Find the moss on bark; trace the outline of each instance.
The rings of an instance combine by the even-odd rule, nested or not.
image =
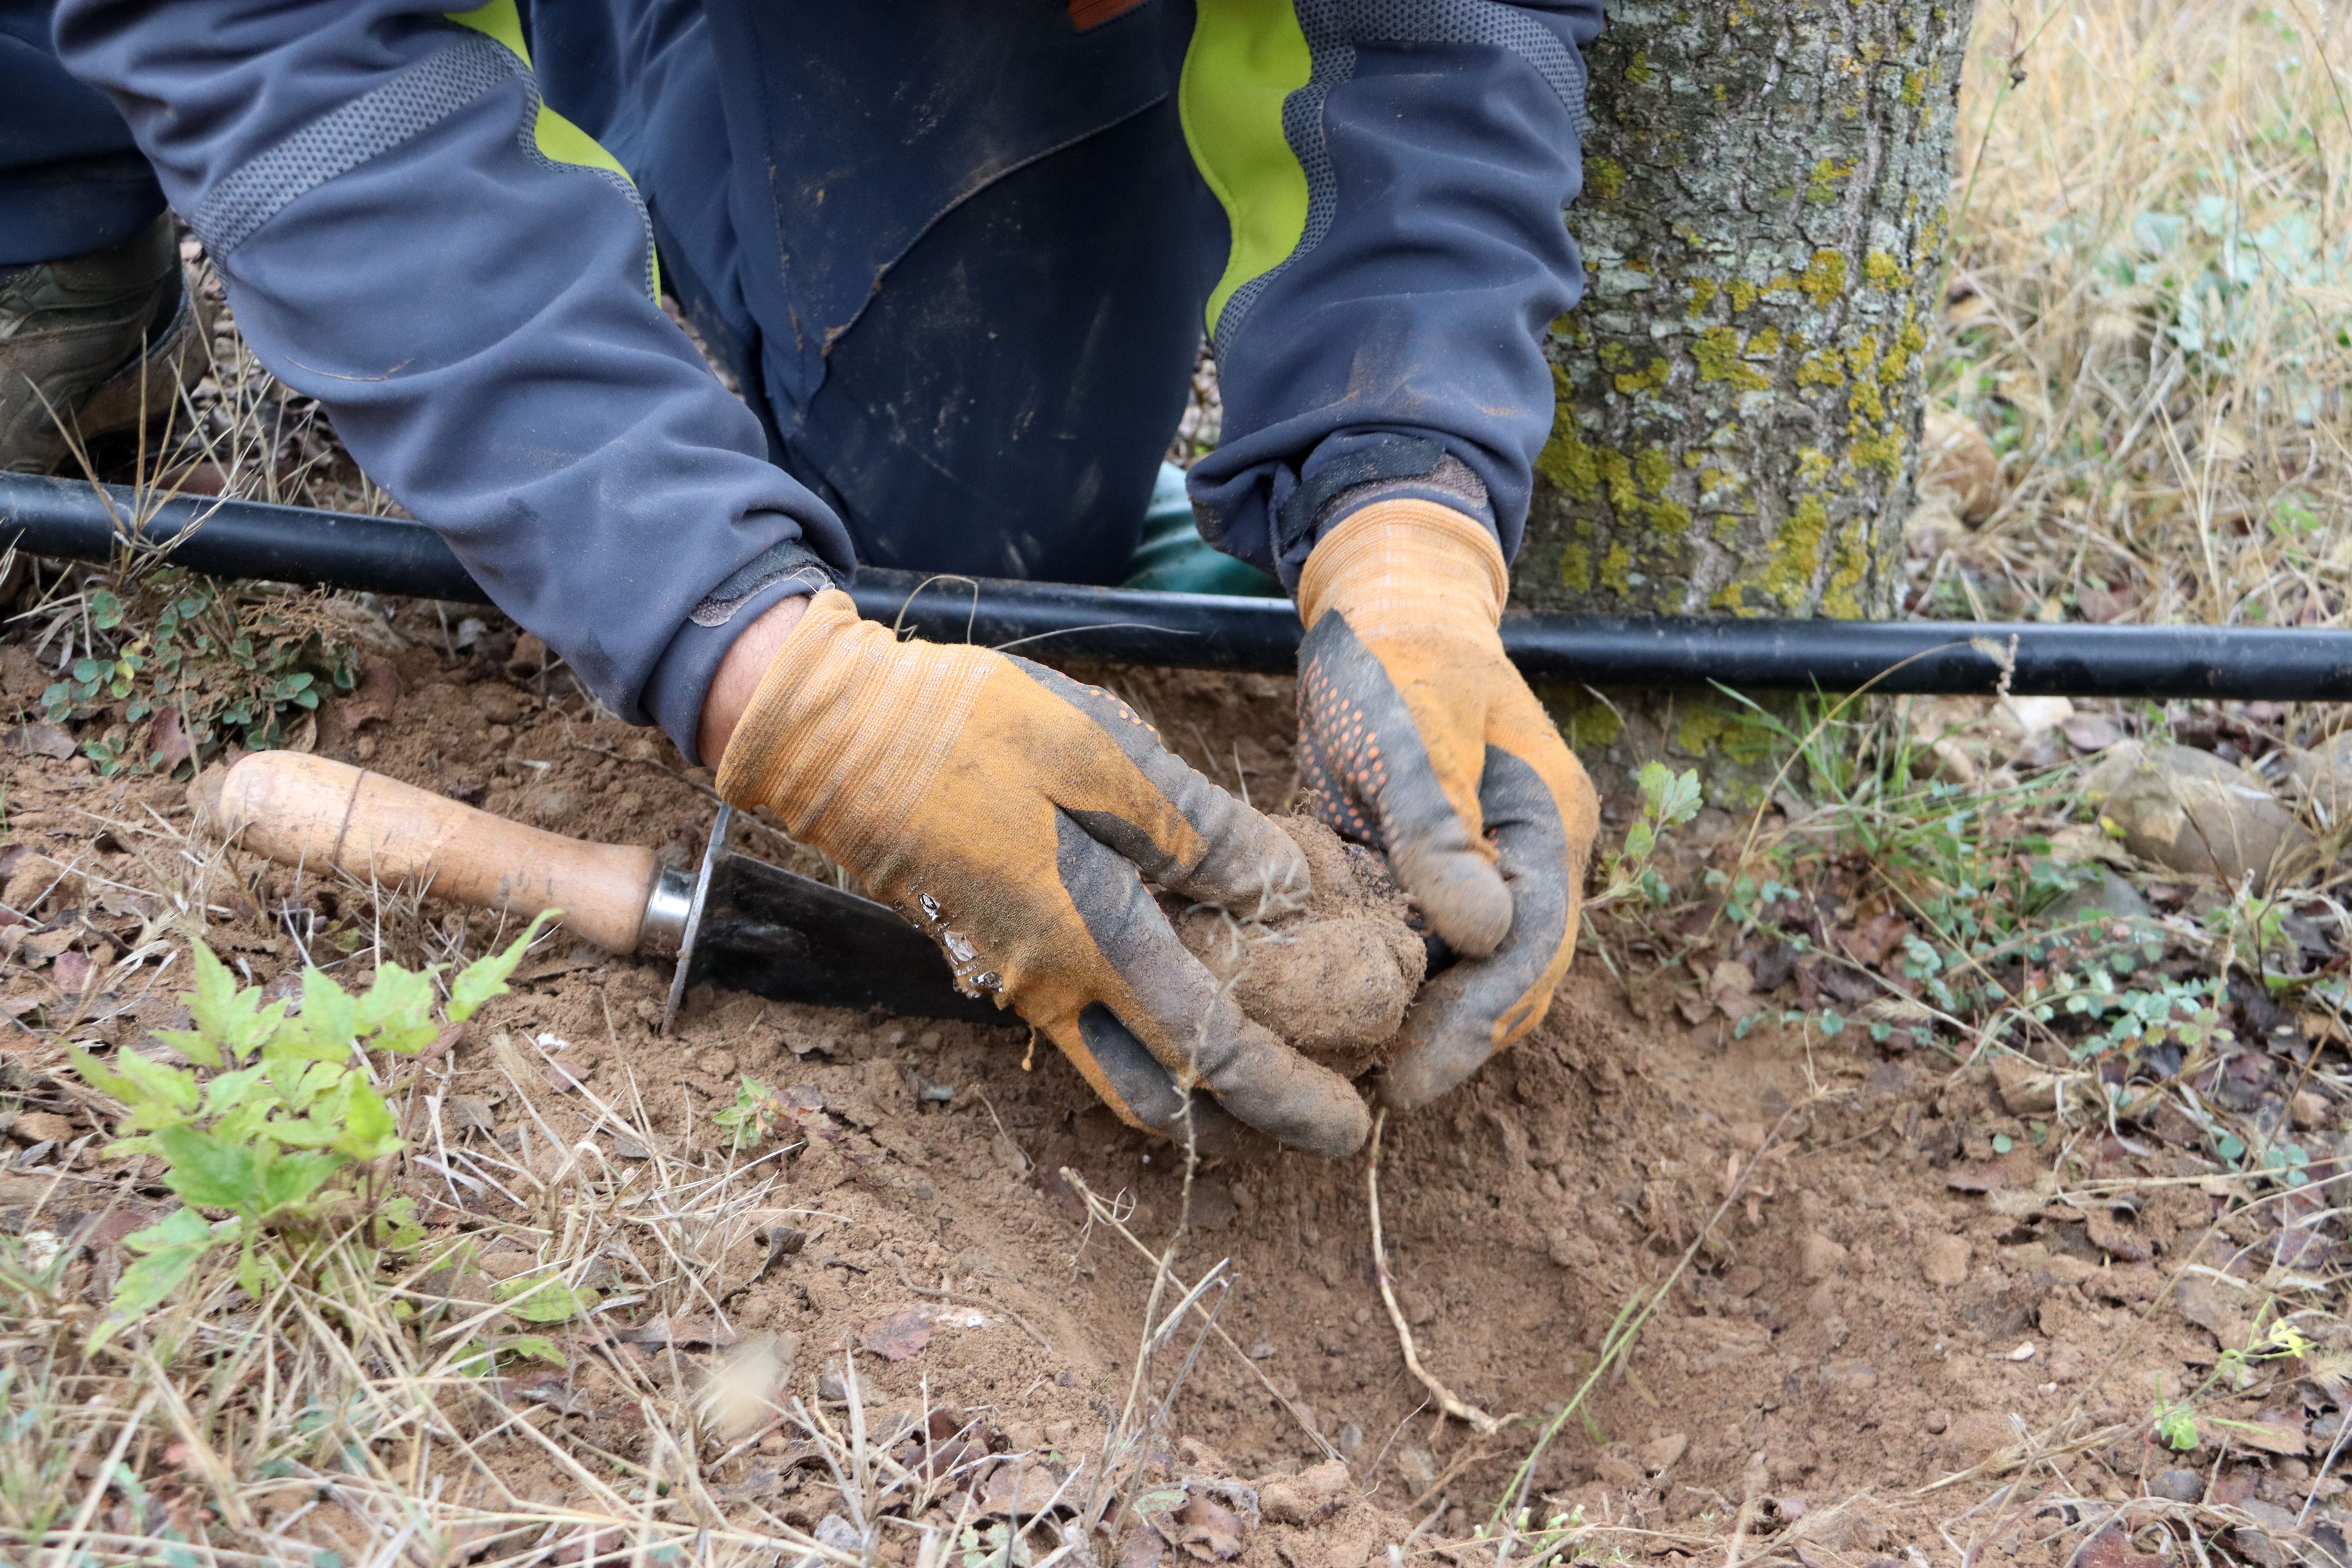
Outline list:
[[[1587,258],[1588,298],[1550,332],[1559,405],[1515,582],[1515,600],[1535,608],[1619,613],[1863,616],[1892,609],[1924,395],[1922,352],[1944,226],[1955,102],[1970,7],[1903,0],[1804,1],[1767,9],[1746,0],[1618,5],[1594,49],[1585,195],[1568,216]]]

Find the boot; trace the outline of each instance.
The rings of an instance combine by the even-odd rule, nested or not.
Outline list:
[[[130,241],[80,256],[0,270],[0,471],[47,472],[71,451],[68,432],[80,442],[132,426],[169,409],[183,387],[192,385],[208,365],[207,342],[181,266],[173,224],[167,213]]]

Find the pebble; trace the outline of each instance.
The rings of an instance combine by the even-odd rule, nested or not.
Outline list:
[[[1930,1435],[1940,1435],[1948,1430],[1949,1420],[1946,1413],[1939,1410],[1929,1413],[1925,1422],[1925,1428]]]
[[[1923,1273],[1929,1283],[1941,1287],[1955,1287],[1966,1282],[1970,1257],[1970,1245],[1966,1237],[1956,1236],[1941,1236],[1928,1243],[1923,1260]]]
[[[2196,1470],[2177,1468],[2160,1470],[2149,1481],[2149,1495],[2181,1503],[2195,1502],[2202,1497],[2205,1489],[2203,1477]]]

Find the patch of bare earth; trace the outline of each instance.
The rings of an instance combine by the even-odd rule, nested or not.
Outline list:
[[[568,1363],[494,1379],[484,1391],[598,1475],[647,1458],[649,1398],[678,1398],[749,1344],[773,1357],[777,1389],[844,1424],[852,1366],[865,1429],[918,1470],[967,1421],[971,1445],[940,1463],[1024,1458],[967,1467],[941,1495],[1034,1510],[1087,1478],[1125,1414],[1155,1263],[1096,1209],[1156,1249],[1187,1219],[1158,1311],[1214,1271],[1157,1376],[1198,1345],[1138,1475],[1188,1479],[1202,1505],[1122,1524],[1123,1563],[1355,1563],[1467,1552],[1549,1417],[1582,1385],[1628,1304],[1655,1299],[1639,1338],[1534,1465],[1527,1501],[1537,1523],[1580,1506],[1587,1529],[1561,1552],[1830,1567],[1893,1556],[2060,1564],[2112,1521],[2258,1527],[2343,1489],[2316,1469],[2334,1433],[2284,1378],[2257,1382],[2232,1410],[2289,1436],[2205,1447],[2190,1470],[2148,1435],[2152,1401],[2199,1385],[2276,1281],[2270,1237],[2163,1148],[2090,1134],[2067,1184],[2021,1125],[1990,1071],[1781,1031],[1641,1022],[1599,962],[1580,962],[1544,1028],[1446,1100],[1386,1129],[1381,1174],[1388,1268],[1425,1364],[1460,1397],[1510,1422],[1488,1435],[1445,1417],[1406,1367],[1377,1285],[1363,1163],[1283,1159],[1184,1171],[1181,1153],[1121,1126],[1026,1028],[901,1020],[698,991],[670,1038],[656,1034],[667,969],[579,947],[559,932],[427,1077],[404,1186],[437,1234],[497,1233],[473,1267],[496,1279],[538,1261],[516,1235],[557,1240],[559,1166],[580,1158],[705,1177],[761,1161],[688,1260],[647,1217],[624,1267],[600,1277],[614,1307],[562,1331]],[[205,841],[186,786],[150,777],[100,781],[84,763],[9,756],[0,1033],[17,1110],[1,1198],[153,1210],[165,1194],[95,1154],[96,1103],[62,1066],[67,1041],[123,1048],[177,1017],[175,944],[198,933],[257,981],[291,975],[306,955],[357,979],[375,962],[482,952],[497,921],[228,855],[202,877],[165,874]],[[698,853],[709,781],[652,735],[593,715],[567,679],[487,627],[458,655],[427,610],[397,613],[407,646],[319,727],[320,748],[549,828]],[[1087,668],[1135,702],[1197,766],[1276,809],[1292,794],[1287,681]],[[842,1507],[840,1479],[778,1425],[701,1455],[711,1493],[814,1532]],[[483,1460],[519,1493],[589,1505],[581,1476],[492,1421]],[[786,1110],[772,1140],[730,1153],[712,1123],[747,1074],[775,1088]],[[320,1548],[363,1551],[366,1528],[328,1510],[302,1528]],[[667,1267],[691,1298],[658,1320],[625,1303]],[[740,847],[819,871],[822,863],[751,822]]]

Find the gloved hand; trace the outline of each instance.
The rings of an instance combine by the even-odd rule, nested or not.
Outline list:
[[[1308,875],[1303,856],[1282,831],[1186,766],[1124,702],[1039,666],[980,647],[897,641],[887,628],[859,620],[845,593],[819,593],[769,667],[722,755],[717,786],[731,804],[771,805],[795,836],[822,849],[942,944],[967,991],[994,993],[1055,1043],[1122,1119],[1215,1152],[1252,1142],[1234,1119],[1294,1147],[1333,1157],[1354,1152],[1369,1133],[1369,1110],[1348,1083],[1246,1018],[1174,934],[1142,880],[1248,917],[1304,899]]]
[[[1307,630],[1300,654],[1300,766],[1317,814],[1340,834],[1385,851],[1403,887],[1419,900],[1429,924],[1465,961],[1428,984],[1406,1018],[1402,1042],[1381,1072],[1381,1098],[1400,1110],[1418,1106],[1446,1091],[1539,1023],[1573,953],[1583,881],[1597,825],[1597,801],[1584,771],[1504,652],[1497,626],[1508,584],[1501,551],[1485,525],[1445,506],[1417,499],[1376,501],[1348,516],[1318,543],[1304,567],[1297,601]]]

